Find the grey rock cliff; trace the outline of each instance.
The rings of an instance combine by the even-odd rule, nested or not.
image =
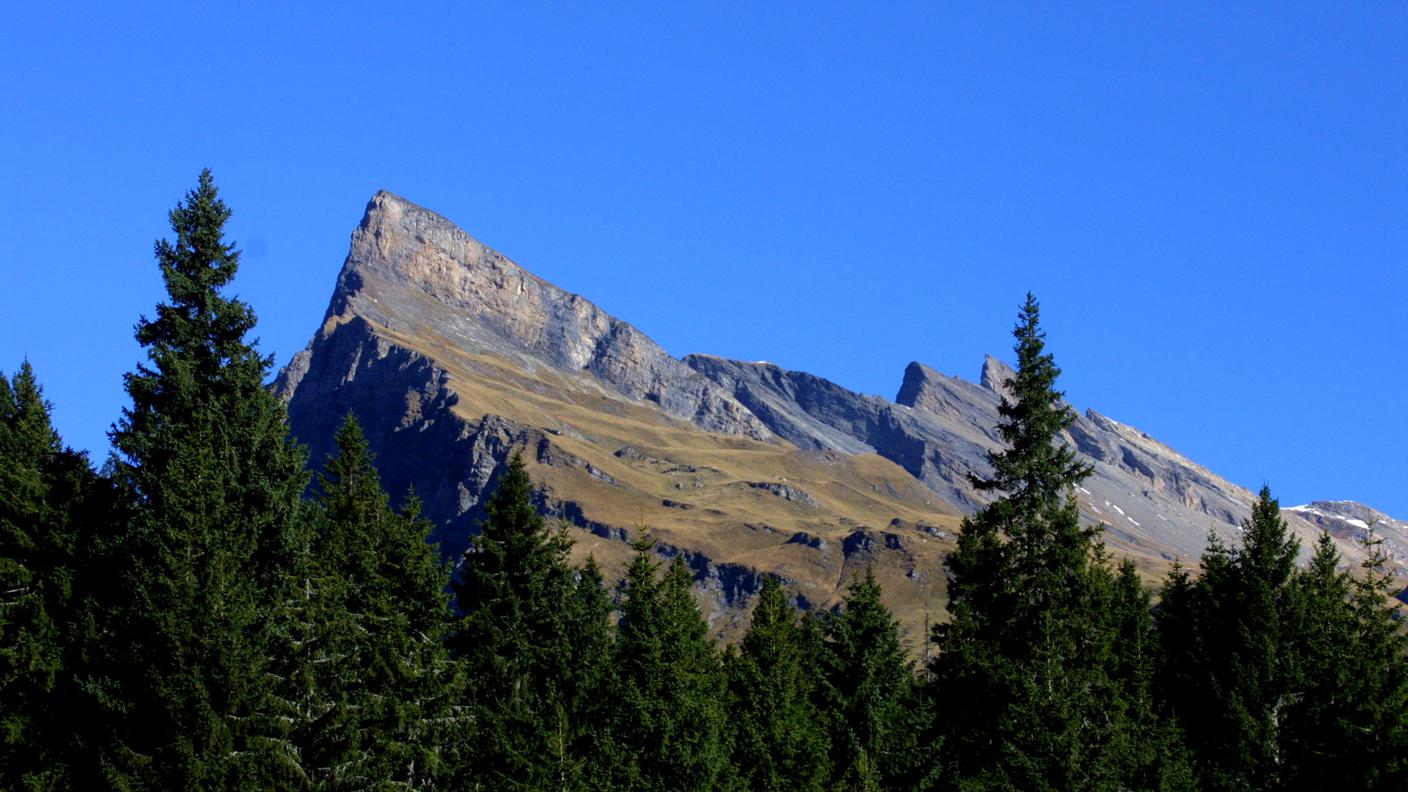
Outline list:
[[[776,434],[803,448],[833,449],[850,453],[875,453],[898,464],[949,503],[964,511],[974,511],[982,502],[968,480],[969,472],[984,469],[990,431],[968,419],[995,413],[996,397],[978,386],[939,374],[919,364],[910,364],[902,397],[909,393],[936,413],[859,394],[813,374],[784,370],[770,363],[750,363],[692,354],[684,362],[730,391]],[[943,420],[938,413],[948,415],[952,420]]]
[[[1381,539],[1391,562],[1391,568],[1400,570],[1408,559],[1408,522],[1395,519],[1364,504],[1347,500],[1331,501],[1314,501],[1305,505],[1290,507],[1287,511],[1308,522],[1317,529],[1327,531],[1342,542],[1361,545],[1366,539],[1373,538]]]
[[[355,233],[326,318],[358,316],[388,330],[418,337],[437,337],[464,352],[496,354],[527,366],[546,365],[569,373],[588,373],[624,397],[655,403],[665,412],[709,431],[763,438],[770,434],[750,411],[668,353],[630,324],[613,317],[579,295],[567,292],[533,275],[438,215],[385,191],[372,199]]]
[[[399,501],[413,486],[435,528],[432,537],[450,558],[465,550],[471,528],[483,515],[483,501],[493,490],[512,446],[543,438],[544,433],[491,414],[477,421],[463,420],[450,409],[457,401],[444,371],[431,359],[378,336],[368,321],[355,317],[318,334],[309,348],[300,353],[275,382],[275,391],[287,401],[293,434],[308,446],[315,467],[335,451],[333,440],[337,427],[349,412],[356,416],[374,452],[384,487]]]
[[[693,354],[684,361],[730,391],[778,435],[804,448],[829,448],[854,453],[874,452],[899,464],[945,500],[967,513],[978,510],[988,499],[971,485],[970,476],[988,473],[987,454],[1000,448],[998,407],[1015,372],[993,356],[985,357],[978,384],[947,375],[915,361],[906,368],[895,403],[855,393],[814,375],[784,370],[772,364],[740,362]],[[1200,556],[1210,530],[1235,543],[1240,522],[1248,518],[1254,494],[1216,475],[1139,430],[1089,410],[1079,416],[1062,440],[1091,461],[1093,473],[1076,492],[1085,521],[1104,525],[1114,545],[1192,562]],[[1307,547],[1316,530],[1299,514],[1287,512],[1287,522]],[[1347,555],[1355,550],[1346,542]]]

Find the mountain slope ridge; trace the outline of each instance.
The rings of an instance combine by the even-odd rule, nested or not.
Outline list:
[[[383,190],[373,196],[355,232],[321,328],[279,376],[274,388],[288,402],[293,430],[320,459],[343,412],[359,416],[393,493],[414,485],[448,555],[461,553],[509,453],[523,451],[541,488],[540,508],[575,524],[581,553],[597,553],[609,564],[624,559],[624,540],[652,524],[664,550],[690,558],[719,632],[727,634],[757,583],[753,570],[785,577],[798,601],[824,608],[858,564],[876,564],[902,615],[911,626],[942,612],[941,557],[951,548],[959,514],[975,511],[985,501],[968,479],[986,470],[986,454],[997,447],[997,408],[1012,370],[994,356],[985,357],[978,384],[911,362],[894,401],[856,393],[814,374],[699,354],[676,359],[634,326],[529,272],[434,213]],[[1235,539],[1237,522],[1248,513],[1252,495],[1139,431],[1088,409],[1065,438],[1095,465],[1095,473],[1078,493],[1086,519],[1108,523],[1110,544],[1154,577],[1174,558],[1196,559],[1210,529]],[[1317,530],[1303,515],[1286,513],[1304,542]]]

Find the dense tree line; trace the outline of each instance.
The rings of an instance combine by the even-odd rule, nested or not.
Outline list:
[[[1394,615],[1386,554],[1370,533],[1363,570],[1347,570],[1327,534],[1304,568],[1271,493],[1264,488],[1235,548],[1211,536],[1197,575],[1176,567],[1154,599],[1130,563],[1112,564],[1095,529],[1080,523],[1073,490],[1090,471],[1058,438],[1071,421],[1030,295],[1015,327],[1018,366],[1001,407],[1003,450],[991,455],[991,475],[974,481],[994,499],[966,521],[948,566],[950,619],[932,631],[933,660],[919,667],[869,570],[853,579],[834,611],[799,613],[776,578],[765,577],[747,633],[736,646],[717,647],[693,595],[690,568],[640,536],[622,582],[612,591],[594,561],[574,566],[566,527],[548,525],[533,507],[534,487],[519,456],[505,466],[473,545],[455,576],[432,547],[413,492],[394,509],[359,426],[349,416],[312,480],[303,449],[289,438],[285,410],[263,387],[272,363],[250,341],[254,312],[224,292],[238,268],[238,252],[223,238],[228,212],[207,172],[170,216],[174,238],[155,247],[168,298],[136,326],[148,360],[125,380],[131,404],[111,433],[114,452],[100,470],[63,444],[29,363],[0,380],[0,789],[900,790],[1287,790],[1408,788],[1408,645]]]

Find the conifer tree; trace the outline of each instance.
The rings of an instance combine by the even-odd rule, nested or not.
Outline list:
[[[931,768],[917,767],[916,742],[925,717],[918,694],[918,680],[900,639],[898,623],[882,602],[881,589],[870,568],[850,582],[842,609],[824,622],[823,685],[822,699],[829,716],[829,749],[831,760],[831,787],[837,789],[901,789],[915,786],[914,775]]]
[[[286,582],[287,561],[302,543],[302,494],[307,482],[302,451],[288,438],[285,409],[263,386],[272,363],[245,338],[256,322],[250,306],[222,292],[237,272],[239,255],[222,233],[231,212],[219,197],[209,171],[203,171],[197,187],[169,214],[175,239],[158,241],[155,251],[169,298],[152,318],[139,321],[135,332],[149,359],[125,378],[131,402],[111,436],[117,453],[111,468],[124,505],[120,525],[107,549],[106,562],[121,573],[105,617],[106,652],[117,666],[111,704],[122,717],[115,747],[105,758],[114,785],[215,789],[258,786],[272,755],[262,735],[268,703],[265,675],[276,591]]]
[[[1345,777],[1362,780],[1362,788],[1370,790],[1408,789],[1408,635],[1402,628],[1402,609],[1399,603],[1397,580],[1388,569],[1389,558],[1382,539],[1370,524],[1363,539],[1366,557],[1352,591],[1351,601],[1357,622],[1356,661],[1359,671],[1349,727],[1341,726],[1360,739],[1353,744],[1352,756],[1344,763],[1354,768]]]
[[[1000,406],[1002,450],[990,453],[991,476],[972,479],[978,489],[996,494],[996,500],[964,521],[957,549],[948,562],[951,621],[933,631],[940,652],[931,665],[933,693],[940,716],[936,741],[941,743],[949,783],[962,788],[1025,789],[1117,789],[1135,786],[1159,771],[1141,764],[1137,745],[1149,720],[1141,715],[1137,680],[1119,679],[1116,647],[1121,630],[1141,629],[1111,618],[1110,606],[1121,590],[1097,541],[1099,530],[1081,526],[1073,489],[1091,471],[1058,436],[1074,422],[1074,414],[1054,385],[1060,372],[1046,349],[1036,301],[1029,293],[1014,330],[1018,367]],[[1138,657],[1123,661],[1131,673],[1143,664]],[[1126,591],[1124,613],[1139,607]]]
[[[1159,612],[1161,639],[1170,650],[1161,679],[1163,707],[1182,725],[1205,789],[1279,789],[1288,776],[1280,729],[1295,691],[1291,579],[1299,544],[1288,532],[1276,501],[1264,486],[1242,533],[1242,545],[1233,551],[1213,537],[1202,559],[1202,575],[1191,584],[1184,575],[1170,579]]]
[[[453,641],[466,666],[476,725],[469,758],[476,784],[485,789],[548,788],[561,784],[565,765],[578,766],[563,757],[564,735],[577,732],[582,715],[569,708],[587,697],[577,691],[585,682],[576,663],[578,648],[570,644],[581,611],[571,606],[577,595],[574,571],[568,563],[571,542],[563,531],[550,531],[532,503],[532,484],[521,455],[515,453],[488,504],[487,517],[466,558],[456,593],[465,624]]]
[[[1405,721],[1408,717],[1408,659],[1403,632],[1392,616],[1396,606],[1390,606],[1381,541],[1367,530],[1367,556],[1361,578],[1357,580],[1341,567],[1341,557],[1328,532],[1321,535],[1308,568],[1296,574],[1293,583],[1293,636],[1288,653],[1293,666],[1293,679],[1279,728],[1280,754],[1285,757],[1284,789],[1311,790],[1339,787],[1349,789],[1402,789],[1405,784]]]
[[[1101,629],[1090,637],[1109,642],[1098,651],[1110,684],[1102,690],[1109,698],[1106,709],[1121,716],[1122,728],[1111,730],[1091,775],[1096,778],[1122,781],[1127,788],[1157,790],[1196,789],[1196,779],[1181,731],[1175,722],[1161,717],[1155,692],[1155,678],[1164,657],[1148,594],[1131,559],[1124,560],[1113,577],[1101,574],[1097,565],[1095,580],[1106,588],[1096,611],[1106,617]]]
[[[572,601],[568,602],[567,642],[571,649],[572,674],[565,688],[551,724],[553,731],[549,736],[550,775],[555,789],[574,789],[586,787],[593,776],[592,759],[600,754],[599,740],[603,735],[603,721],[610,708],[605,700],[612,673],[612,634],[610,627],[612,605],[601,571],[594,558],[589,557],[577,573]],[[561,525],[558,532],[565,536],[566,526]]]
[[[336,453],[325,463],[314,500],[313,527],[285,598],[287,633],[274,661],[290,726],[287,742],[297,784],[311,788],[349,788],[391,783],[416,788],[429,785],[445,772],[447,732],[459,680],[447,654],[446,639],[451,623],[447,597],[448,571],[426,539],[430,525],[419,516],[414,498],[403,515],[391,509],[360,427],[350,413],[336,435]]]
[[[0,373],[0,788],[52,788],[76,783],[69,767],[74,736],[86,728],[83,700],[76,689],[79,614],[83,548],[93,537],[85,509],[96,481],[85,455],[66,449],[50,421],[51,410],[27,360],[10,381]]]
[[[795,613],[776,578],[767,575],[763,581],[749,629],[727,666],[730,689],[730,707],[727,719],[732,733],[732,762],[740,788],[759,791],[822,790],[827,770],[827,738],[815,700],[814,669],[804,666],[802,636]]]
[[[1328,533],[1321,533],[1308,568],[1295,576],[1293,583],[1293,643],[1288,654],[1293,662],[1292,698],[1288,703],[1280,736],[1288,763],[1287,789],[1322,789],[1351,780],[1357,768],[1345,765],[1358,738],[1348,727],[1361,669],[1354,660],[1357,653],[1357,626],[1351,601],[1353,584],[1348,572],[1340,568],[1341,556]]]
[[[634,542],[635,554],[622,585],[621,621],[615,647],[606,734],[601,744],[602,777],[596,780],[597,787],[626,790],[672,791],[711,790],[725,786],[727,754],[723,728],[725,683],[718,657],[707,634],[707,626],[691,593],[692,580],[681,556],[676,556],[660,577],[651,539]]]

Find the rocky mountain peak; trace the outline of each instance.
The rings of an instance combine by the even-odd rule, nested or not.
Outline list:
[[[666,413],[711,431],[763,439],[771,435],[762,422],[730,395],[669,354],[633,326],[610,315],[580,295],[566,291],[534,275],[499,252],[483,244],[443,217],[383,190],[372,197],[356,231],[324,323],[325,332],[356,316],[400,336],[415,338],[470,354],[496,356],[529,368],[543,365],[577,376],[587,376],[628,399],[655,403]]]
[[[941,416],[946,416],[965,421],[974,413],[975,405],[987,407],[996,405],[992,394],[968,381],[941,373],[930,367],[918,362],[911,362],[906,368],[900,389],[894,400],[897,404]]]
[[[1007,381],[1014,377],[1016,372],[1007,364],[991,355],[986,355],[981,371],[980,380],[981,385],[999,396],[1011,398],[1006,385]]]
[[[895,403],[912,407],[922,396],[928,382],[940,375],[936,371],[917,361],[912,361],[907,365],[903,375],[901,386],[895,398]]]

